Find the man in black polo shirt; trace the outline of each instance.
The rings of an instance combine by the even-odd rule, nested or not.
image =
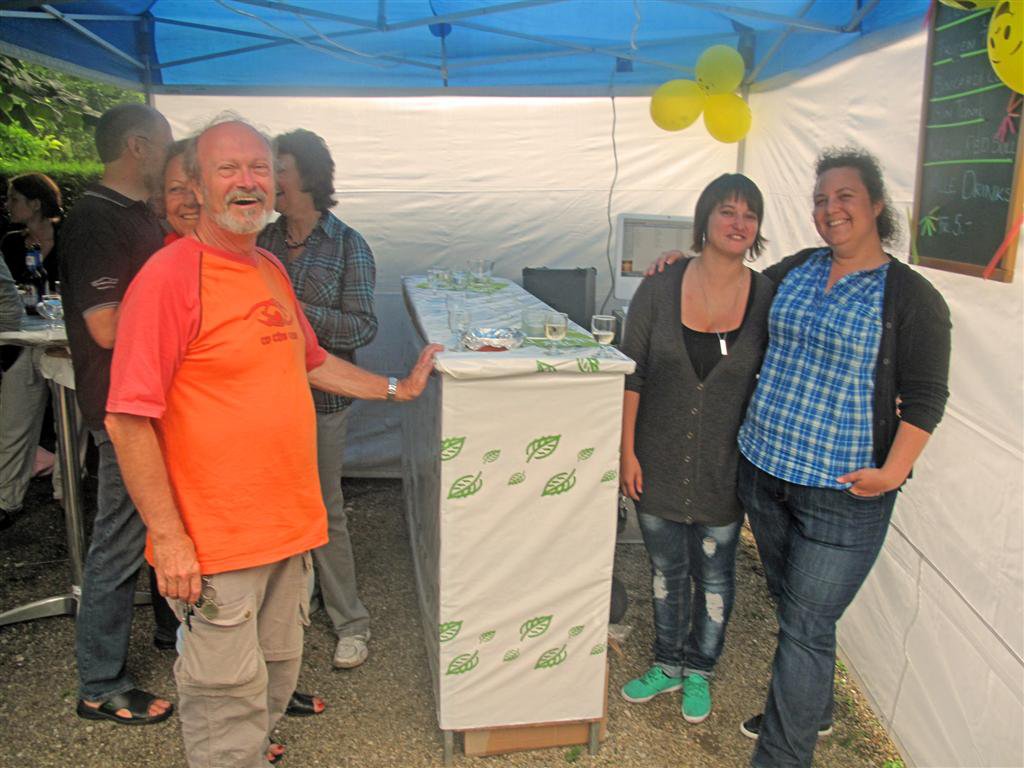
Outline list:
[[[146,202],[161,186],[164,160],[172,137],[169,124],[159,112],[143,104],[122,104],[104,113],[98,124],[94,140],[105,170],[101,182],[90,186],[68,216],[62,230],[59,250],[66,323],[75,374],[78,404],[99,448],[98,510],[87,555],[76,627],[76,650],[80,683],[78,716],[134,724],[156,723],[171,716],[171,702],[136,688],[126,669],[136,577],[142,563],[146,530],[125,489],[112,444],[103,429],[111,363],[120,301],[137,271],[163,243],[163,229]]]

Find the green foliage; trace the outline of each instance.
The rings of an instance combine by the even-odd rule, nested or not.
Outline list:
[[[568,763],[574,763],[579,760],[582,754],[582,747],[577,744],[566,751],[565,756],[565,761]]]
[[[26,130],[16,123],[4,124],[0,122],[0,145],[4,161],[44,161],[49,162],[51,157],[63,149],[63,144],[51,136],[39,136]]]
[[[898,759],[891,759],[887,760],[882,764],[882,768],[905,768],[905,765],[902,759],[896,758]]]
[[[60,73],[41,66],[19,61],[10,57],[0,56],[0,128],[20,128],[21,132],[10,130],[0,131],[0,159],[7,161],[20,159],[98,162],[92,137],[96,121],[105,110],[119,103],[144,101],[142,94]],[[43,144],[29,147],[23,134],[38,138]],[[34,154],[24,154],[27,148],[33,149]]]

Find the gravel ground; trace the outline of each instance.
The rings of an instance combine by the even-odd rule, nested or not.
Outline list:
[[[429,671],[417,611],[414,577],[402,509],[401,485],[398,481],[361,480],[344,483],[363,597],[374,619],[370,659],[362,668],[345,671],[332,670],[333,635],[321,610],[307,634],[300,688],[325,696],[329,707],[322,716],[284,720],[278,735],[289,747],[284,765],[353,768],[441,766],[443,741],[437,728]],[[619,654],[611,652],[608,738],[593,758],[584,749],[566,747],[482,758],[456,757],[456,764],[501,767],[578,765],[665,768],[746,766],[753,744],[738,732],[739,723],[762,707],[776,628],[752,539],[746,533],[738,554],[738,596],[713,691],[715,711],[703,725],[690,726],[680,717],[678,696],[662,696],[644,705],[627,704],[616,691],[648,666],[653,635],[648,564],[642,545],[618,545],[616,570],[627,586],[631,602],[624,623],[633,627]],[[0,628],[0,765],[43,767],[184,768],[177,718],[143,729],[83,721],[74,715],[76,688],[72,619],[54,618]],[[48,497],[48,482],[35,480],[25,507],[31,510],[0,536],[0,611],[63,590],[68,582],[62,512]],[[821,768],[893,768],[903,765],[895,748],[840,665],[836,680],[836,733],[819,743],[815,765]],[[129,664],[141,687],[173,695],[172,653],[156,651],[151,644],[152,614],[142,607],[137,610]],[[96,487],[86,484],[87,506],[92,504]]]

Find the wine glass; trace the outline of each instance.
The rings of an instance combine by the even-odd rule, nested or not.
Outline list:
[[[606,315],[593,315],[591,322],[591,331],[594,338],[597,343],[603,346],[609,345],[614,338],[616,325],[616,320],[614,316]]]
[[[469,260],[469,270],[475,282],[482,285],[487,283],[493,271],[495,261],[480,257]]]
[[[54,294],[44,294],[42,299],[36,306],[37,312],[43,317],[47,319],[50,330],[56,331],[63,322],[63,310],[61,296]]]
[[[553,342],[563,340],[567,335],[568,316],[564,313],[551,311],[546,315],[544,327],[545,336],[548,341],[548,352],[552,353],[554,350]]]

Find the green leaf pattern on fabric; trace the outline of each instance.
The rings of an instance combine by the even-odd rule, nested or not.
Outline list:
[[[576,458],[580,461],[584,461],[589,459],[593,455],[595,448],[586,448],[579,451]]]
[[[576,484],[575,469],[568,473],[563,472],[553,475],[547,482],[541,496],[551,496],[563,494],[571,490]]]
[[[582,358],[576,358],[576,364],[581,373],[596,373],[600,371],[600,361],[595,357],[584,357]]]
[[[617,477],[617,472],[614,470],[608,470],[601,476],[600,482],[607,482],[615,480]]]
[[[443,440],[441,446],[441,461],[447,461],[453,459],[460,453],[464,445],[466,437],[451,437]]]
[[[520,471],[515,473],[510,477],[508,481],[508,485],[517,485],[523,483],[526,479],[525,473]]]
[[[531,441],[526,448],[527,463],[534,459],[540,460],[548,457],[554,453],[558,446],[561,435],[552,435],[539,437]]]
[[[441,643],[447,642],[455,638],[459,633],[462,627],[463,623],[462,621],[451,621],[440,624],[439,629],[439,639]]]
[[[476,650],[472,654],[466,653],[456,656],[449,664],[445,675],[460,675],[470,671],[479,665],[479,656]]]
[[[448,499],[459,499],[466,498],[475,494],[481,490],[483,484],[481,471],[476,476],[470,475],[465,475],[457,479],[452,485],[448,494]]]
[[[521,655],[518,649],[510,649],[504,654],[503,658],[503,662],[508,662],[512,661],[516,659]]]
[[[534,667],[536,669],[552,668],[562,663],[566,660],[568,654],[565,645],[558,648],[550,649],[544,652],[538,659]]]
[[[582,633],[584,629],[585,625],[576,625],[569,630],[568,634],[570,638],[575,637]]]
[[[553,615],[545,615],[532,618],[523,623],[520,628],[520,640],[524,640],[541,636],[549,629]]]
[[[606,645],[604,643],[600,643],[592,647],[588,655],[596,656],[604,653],[606,649]]]
[[[495,461],[499,458],[501,453],[500,449],[495,449],[489,451],[484,454],[482,459],[484,463],[491,463]]]
[[[489,642],[494,638],[496,634],[496,630],[490,630],[481,634],[479,638],[480,643],[485,643]]]
[[[537,372],[556,372],[555,366],[549,364],[539,360],[536,361]]]

